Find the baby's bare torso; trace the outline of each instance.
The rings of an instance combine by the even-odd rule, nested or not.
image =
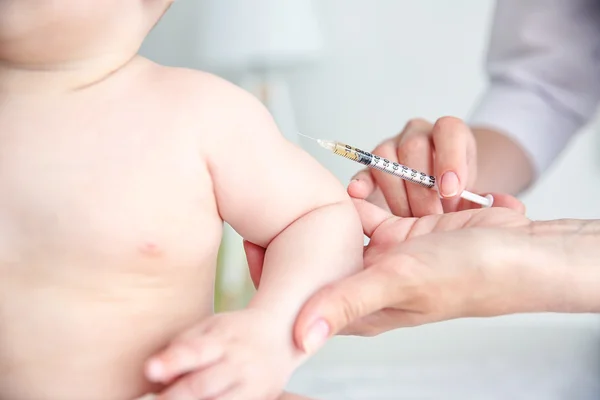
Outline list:
[[[63,97],[0,97],[0,400],[129,400],[150,390],[143,376],[143,363],[178,333],[212,312],[213,278],[221,228],[208,170],[202,160],[199,131],[219,131],[208,122],[189,124],[193,117],[166,78],[160,83],[161,68],[143,65],[128,76],[126,72],[90,88]]]

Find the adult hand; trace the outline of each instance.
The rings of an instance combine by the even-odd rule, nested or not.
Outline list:
[[[435,176],[440,192],[441,200],[437,192],[402,180],[380,171],[368,168],[359,172],[354,178],[354,185],[361,197],[399,216],[406,217],[417,217],[478,207],[472,203],[462,199],[458,196],[464,189],[471,189],[477,176],[477,163],[475,138],[469,127],[458,118],[444,117],[432,124],[425,120],[417,119],[410,121],[399,135],[383,142],[373,150],[374,154]]]
[[[517,299],[523,300],[534,289],[525,284],[516,262],[526,251],[530,221],[520,212],[504,208],[477,209],[419,218],[399,218],[365,200],[355,199],[365,233],[371,240],[364,253],[364,271],[322,289],[307,301],[300,313],[294,331],[294,337],[298,347],[311,354],[331,336],[337,333],[370,336],[394,329],[456,318],[500,315],[508,313],[522,306]]]

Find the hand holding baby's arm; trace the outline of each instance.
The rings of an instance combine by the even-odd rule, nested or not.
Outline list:
[[[187,373],[165,393],[163,399],[220,399],[269,400],[277,398],[292,372],[306,358],[293,345],[292,326],[300,307],[318,289],[359,269],[362,264],[363,236],[359,218],[341,183],[308,155],[282,137],[270,115],[259,102],[246,94],[234,93],[222,117],[231,120],[232,115],[238,116],[236,123],[222,124],[229,127],[215,139],[207,157],[218,207],[222,217],[245,239],[266,249],[260,288],[246,310],[217,315],[202,322],[173,341],[172,345],[157,358],[160,362],[153,365],[158,380],[166,383]],[[226,158],[239,161],[239,168],[231,168],[221,162]]]

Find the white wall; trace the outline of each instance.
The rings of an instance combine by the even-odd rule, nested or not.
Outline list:
[[[482,68],[493,0],[317,0],[316,4],[326,46],[324,60],[308,69],[294,72],[289,81],[300,130],[309,135],[341,140],[369,150],[382,140],[398,132],[408,119],[419,116],[432,120],[443,115],[466,116],[486,83]],[[395,332],[372,339],[337,338],[301,372],[295,386],[326,399],[472,398],[579,399],[600,397],[595,377],[600,371],[598,319],[587,316],[527,315],[483,320],[462,320]],[[562,218],[600,218],[600,142],[594,128],[586,130],[572,143],[549,173],[524,197],[530,217],[537,219]],[[180,0],[144,44],[143,53],[162,63],[201,68],[193,48],[194,12],[200,12],[202,0]],[[386,382],[396,381],[398,385],[390,397],[379,396],[367,387],[377,379],[368,373],[374,366],[357,373],[340,369],[340,364],[355,366],[366,362],[386,365]],[[358,167],[344,159],[335,157],[306,142],[305,148],[346,183]],[[589,195],[579,198],[570,195],[578,191]],[[328,385],[335,388],[336,396],[326,389]],[[367,392],[362,397],[359,386]],[[342,384],[336,374],[342,374]]]

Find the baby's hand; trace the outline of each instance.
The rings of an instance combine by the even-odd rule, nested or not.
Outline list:
[[[292,340],[291,329],[265,310],[247,309],[240,311],[215,315],[200,323],[178,337],[164,350],[147,362],[146,375],[151,381],[170,385],[156,400],[275,400],[281,393],[293,371],[299,364],[303,356],[295,350]]]

